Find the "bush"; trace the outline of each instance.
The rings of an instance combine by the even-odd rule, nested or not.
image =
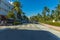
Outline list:
[[[41,21],[39,22],[43,23],[55,26],[60,26],[60,22],[56,22],[48,21]]]
[[[46,24],[49,24],[55,26],[60,26],[60,22],[46,22]]]
[[[14,25],[18,25],[22,23],[19,22],[14,22]]]

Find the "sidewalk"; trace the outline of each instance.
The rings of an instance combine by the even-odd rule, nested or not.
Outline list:
[[[60,31],[60,27],[50,25],[42,23],[42,25],[53,29],[59,31]]]

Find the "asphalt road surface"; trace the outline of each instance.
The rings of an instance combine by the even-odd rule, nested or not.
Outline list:
[[[60,40],[60,32],[50,28],[43,26],[41,24],[24,24],[24,25],[18,25],[18,26],[4,26],[0,28],[2,30],[0,30],[0,40]],[[11,29],[5,29],[5,28],[11,28]],[[4,30],[2,28],[4,28]],[[13,28],[13,29],[12,28]]]

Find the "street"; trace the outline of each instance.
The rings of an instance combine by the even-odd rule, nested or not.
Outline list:
[[[25,39],[25,40],[28,40],[28,38],[29,38],[29,40],[38,40],[38,39],[45,40],[46,39],[46,40],[60,40],[60,32],[45,26],[42,26],[41,24],[24,24],[24,25],[16,25],[16,26],[3,26],[3,27],[1,27],[0,29],[11,28],[11,29],[19,29],[14,31],[14,30],[12,31],[12,30],[4,30],[4,31],[0,32],[0,35],[3,35],[3,36],[8,36],[8,38],[11,38],[11,40],[12,40],[12,38],[15,38],[14,35],[17,36],[18,38],[21,37],[21,40],[24,40]],[[29,37],[32,37],[33,39],[30,38]],[[13,40],[17,40],[17,38]],[[25,39],[25,36],[27,39]],[[12,35],[14,36],[12,37]],[[22,39],[23,37],[24,39]],[[18,35],[21,35],[21,36]],[[4,34],[5,33],[5,35]],[[37,38],[37,37],[39,37]],[[3,32],[3,33],[2,32]],[[2,34],[1,33],[2,33]],[[20,33],[20,34],[19,33]],[[0,36],[1,37],[1,36]],[[22,36],[22,37],[21,36]],[[34,39],[35,38],[35,39]]]

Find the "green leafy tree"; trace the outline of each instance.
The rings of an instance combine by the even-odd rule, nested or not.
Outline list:
[[[12,18],[15,19],[15,14],[11,11],[9,11],[7,15],[8,18]]]

